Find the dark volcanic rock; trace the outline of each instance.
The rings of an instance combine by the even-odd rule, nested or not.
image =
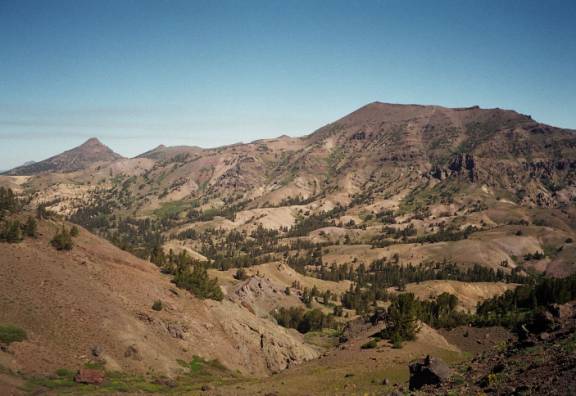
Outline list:
[[[414,362],[409,365],[410,375],[410,379],[409,386],[410,390],[416,390],[426,385],[438,385],[448,380],[452,376],[452,371],[444,361],[438,358],[433,358],[429,356],[421,360]]]

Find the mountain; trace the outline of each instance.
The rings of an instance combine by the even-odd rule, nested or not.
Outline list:
[[[101,393],[130,392],[182,393],[213,390],[224,395],[270,393],[291,395],[405,392],[409,361],[424,354],[468,365],[468,356],[493,350],[513,337],[511,329],[534,328],[538,320],[551,321],[541,310],[576,298],[576,132],[539,123],[513,110],[389,104],[376,102],[365,106],[303,137],[280,137],[213,148],[159,146],[135,158],[122,159],[95,140],[47,161],[43,172],[26,172],[30,177],[0,176],[0,200],[0,260],[7,276],[0,279],[0,345],[0,379],[0,394],[4,381],[12,392],[14,381],[25,381],[29,390],[43,388],[82,395],[92,388],[73,382],[75,370],[89,366],[110,377],[95,389]],[[82,226],[71,251],[58,251],[52,246],[72,224]],[[33,214],[40,217],[37,236],[29,236]],[[109,154],[105,161],[96,161],[93,150]],[[11,341],[25,330],[28,340]]]
[[[178,158],[183,159],[188,158],[202,151],[202,149],[198,147],[190,146],[179,146],[167,147],[164,145],[159,145],[157,147],[138,156],[135,158],[146,158],[156,160],[165,160],[163,161],[178,159]]]
[[[35,192],[33,203],[55,202],[49,207],[96,232],[107,235],[117,228],[129,230],[117,219],[146,217],[162,223],[158,227],[167,238],[165,246],[175,247],[177,234],[189,228],[202,236],[211,228],[222,230],[224,234],[239,232],[249,235],[262,227],[278,232],[278,239],[287,243],[295,236],[316,243],[332,243],[331,253],[325,256],[324,263],[347,263],[351,260],[369,265],[372,260],[397,254],[401,260],[416,264],[447,260],[464,267],[476,264],[495,269],[532,266],[550,274],[565,275],[576,271],[572,246],[563,247],[563,241],[571,238],[576,227],[574,204],[576,197],[576,132],[538,123],[530,117],[511,110],[390,104],[375,101],[303,137],[281,137],[208,149],[182,146],[172,147],[160,146],[133,159],[126,159],[69,175],[65,180],[48,172],[28,179],[22,187]],[[205,239],[186,240],[187,248],[215,260],[222,254],[234,258],[234,249],[222,242],[220,253],[210,242],[215,236]],[[537,251],[551,250],[552,246],[559,251],[538,262],[520,259]],[[142,254],[148,254],[150,248],[127,234],[126,238]],[[462,231],[467,227],[475,230],[470,236]],[[517,225],[520,229],[510,230],[510,225]],[[366,244],[373,248],[366,253]]]
[[[37,162],[27,163],[4,173],[6,175],[32,175],[42,173],[48,173],[52,172],[63,173],[77,171],[88,167],[97,163],[104,163],[113,161],[124,158],[107,147],[96,138],[90,138],[81,145],[77,147],[42,161]]]
[[[481,109],[477,107],[452,109],[435,106],[397,105],[376,102],[363,107],[339,120],[316,131],[307,138],[314,148],[305,151],[308,158],[322,156],[327,146],[337,148],[329,151],[334,160],[331,166],[341,175],[353,170],[363,186],[378,184],[384,173],[401,169],[441,180],[450,177],[460,176],[472,182],[482,183],[514,193],[522,194],[525,200],[537,205],[554,205],[560,194],[553,193],[565,189],[567,204],[574,196],[573,186],[576,167],[576,134],[572,131],[556,128],[536,122],[531,117],[507,110],[495,109]],[[318,171],[311,165],[310,172]]]

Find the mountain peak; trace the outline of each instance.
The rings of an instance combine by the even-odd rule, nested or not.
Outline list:
[[[32,175],[47,172],[58,172],[60,173],[71,172],[87,168],[95,163],[110,162],[124,158],[102,143],[99,139],[92,137],[79,146],[42,161],[24,165],[10,170],[5,174],[14,175]]]
[[[91,137],[83,143],[80,147],[87,146],[105,146],[99,139],[95,137]]]

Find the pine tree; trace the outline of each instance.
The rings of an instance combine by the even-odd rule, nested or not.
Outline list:
[[[405,293],[399,295],[393,299],[392,303],[388,309],[387,325],[382,335],[390,339],[395,344],[401,344],[402,341],[414,339],[419,329],[417,323],[419,302],[412,293]]]
[[[31,237],[35,238],[37,235],[37,223],[35,219],[33,217],[29,216],[26,223],[24,227],[26,235],[29,237]]]
[[[3,228],[0,232],[0,240],[3,240],[9,243],[16,243],[21,242],[23,238],[22,231],[21,223],[17,220],[11,221],[9,220],[4,223]]]
[[[71,237],[77,237],[79,234],[79,229],[78,227],[74,225],[70,230],[70,233]]]

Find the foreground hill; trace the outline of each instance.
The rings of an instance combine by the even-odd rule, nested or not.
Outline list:
[[[259,318],[245,308],[226,299],[222,302],[197,299],[185,290],[178,289],[151,263],[140,260],[83,230],[75,240],[76,247],[70,252],[56,251],[48,242],[60,226],[47,220],[41,223],[39,231],[41,236],[37,239],[28,238],[19,244],[0,243],[0,261],[3,275],[0,279],[0,324],[12,324],[27,331],[29,340],[11,345],[8,366],[25,373],[51,373],[60,368],[75,369],[96,358],[103,358],[107,369],[141,373],[153,371],[173,376],[183,369],[177,360],[188,362],[195,356],[218,360],[231,370],[237,370],[247,376],[260,376],[317,357],[317,350],[305,344],[300,334],[280,327],[270,320]],[[162,302],[163,310],[155,311],[151,306],[158,300]]]
[[[6,172],[4,174],[8,175],[19,176],[33,175],[41,173],[58,172],[70,172],[88,168],[90,166],[97,163],[106,163],[123,158],[108,147],[104,145],[96,138],[90,138],[84,143],[77,147],[42,161],[29,163]]]

